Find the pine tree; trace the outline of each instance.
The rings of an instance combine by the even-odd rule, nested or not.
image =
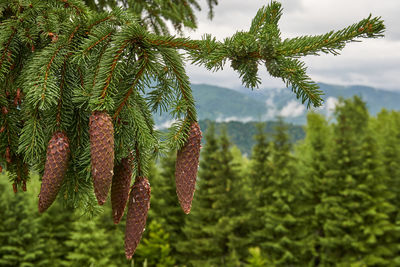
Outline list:
[[[241,224],[240,213],[245,211],[243,202],[239,203],[243,199],[240,191],[238,171],[233,164],[233,157],[230,150],[230,144],[225,131],[219,139],[215,135],[214,125],[211,125],[205,136],[206,143],[202,151],[202,158],[200,164],[199,181],[195,200],[193,204],[193,212],[187,217],[183,231],[187,239],[178,243],[178,251],[185,255],[187,262],[194,266],[235,266],[240,260],[241,250],[245,241],[246,236],[240,236],[240,232],[245,231],[245,224]]]
[[[272,196],[269,188],[271,184],[270,180],[272,172],[272,166],[270,157],[271,151],[271,146],[267,139],[267,136],[264,130],[266,126],[261,123],[257,125],[257,133],[254,137],[256,143],[252,150],[252,154],[249,173],[251,185],[251,189],[250,200],[248,205],[248,209],[251,210],[251,233],[252,245],[256,246],[260,244],[266,237],[264,229],[265,225],[264,221],[259,219],[264,216],[265,209],[271,202]]]
[[[63,207],[61,202],[56,202],[48,211],[40,216],[38,222],[38,239],[35,241],[38,245],[38,249],[41,253],[41,259],[34,266],[68,266],[69,262],[66,257],[69,251],[69,248],[66,243],[73,231],[73,223],[77,218],[71,208],[67,207]]]
[[[253,20],[249,31],[240,31],[222,41],[217,41],[215,37],[207,35],[201,40],[171,36],[166,31],[166,23],[171,22],[178,31],[184,26],[195,28],[194,9],[198,8],[198,1],[150,1],[134,0],[113,2],[109,0],[72,0],[40,1],[0,0],[0,140],[0,161],[10,172],[10,178],[15,190],[23,188],[28,178],[28,169],[32,169],[43,176],[46,160],[46,148],[52,135],[59,131],[64,132],[69,141],[70,157],[60,193],[66,197],[66,203],[83,208],[90,212],[94,209],[93,190],[100,205],[105,202],[110,186],[114,164],[134,152],[134,177],[148,177],[149,161],[165,148],[178,151],[187,143],[190,127],[197,123],[196,109],[188,77],[185,72],[183,50],[189,60],[211,70],[221,70],[227,61],[239,75],[246,87],[253,88],[261,84],[257,69],[263,65],[272,76],[281,78],[307,106],[321,106],[322,92],[306,73],[306,65],[298,58],[323,53],[336,55],[345,47],[346,43],[364,38],[382,37],[385,26],[380,18],[371,16],[343,29],[316,36],[307,36],[282,40],[278,24],[282,11],[281,4],[275,1],[260,9]],[[170,112],[175,122],[165,139],[155,127],[152,112]],[[216,0],[207,0],[211,13]]]
[[[175,181],[175,166],[176,154],[174,151],[160,159],[160,172],[154,180],[153,178],[152,188],[155,188],[152,192],[152,198],[150,218],[155,218],[162,227],[163,231],[169,235],[169,240],[174,241],[170,243],[171,255],[173,255],[177,262],[180,262],[179,254],[176,248],[176,244],[183,239],[183,234],[182,229],[184,225],[185,215],[180,207],[176,192]]]
[[[175,266],[175,257],[177,256],[172,253],[171,246],[176,241],[171,238],[167,231],[163,229],[161,224],[154,218],[149,225],[148,229],[149,233],[148,237],[143,239],[142,244],[137,250],[135,259],[135,263],[138,262],[138,263],[142,262],[147,261],[148,266],[166,267],[171,266]]]
[[[298,242],[299,237],[297,232],[298,224],[298,218],[296,218],[296,202],[298,194],[296,185],[296,171],[294,163],[294,159],[291,153],[291,145],[287,131],[287,127],[280,117],[276,127],[272,145],[271,156],[271,174],[269,178],[269,185],[265,191],[270,199],[268,204],[264,208],[264,213],[262,219],[265,224],[264,231],[265,238],[260,244],[262,251],[274,266],[287,266],[300,264],[298,252],[301,246]]]
[[[368,130],[368,112],[365,104],[358,96],[353,99],[342,100],[336,110],[337,123],[334,128],[334,151],[331,165],[327,174],[327,189],[322,199],[321,212],[325,213],[326,219],[324,225],[324,235],[321,239],[321,248],[322,253],[321,265],[337,264],[339,266],[345,266],[349,264],[371,266],[388,266],[397,264],[395,257],[397,249],[393,242],[398,230],[390,221],[389,215],[396,209],[390,204],[391,195],[386,185],[387,178],[382,171],[378,156],[375,142]]]
[[[244,248],[248,247],[250,228],[249,229],[250,214],[247,205],[249,198],[245,189],[246,184],[249,181],[240,176],[241,170],[240,159],[235,160],[232,145],[227,133],[226,128],[223,128],[219,137],[220,149],[218,150],[220,167],[216,174],[225,181],[225,185],[220,183],[222,193],[214,203],[214,208],[219,208],[222,212],[222,216],[219,220],[216,228],[222,231],[217,230],[216,233],[221,236],[221,240],[227,238],[227,251],[229,255],[226,264],[228,266],[239,266],[245,259],[248,255],[248,251]],[[220,190],[216,185],[213,190]],[[222,229],[226,228],[225,233]]]
[[[384,167],[385,173],[388,177],[388,186],[389,188],[395,196],[392,200],[393,204],[398,208],[400,205],[400,112],[382,110],[377,116],[376,118],[371,118],[371,122],[370,124],[376,139],[378,146],[379,157],[382,158],[382,162]],[[392,222],[396,223],[400,219],[399,212],[395,212],[392,216]]]
[[[118,266],[111,257],[113,248],[108,242],[106,236],[107,236],[104,228],[99,228],[94,220],[83,219],[78,220],[73,223],[73,231],[70,236],[69,240],[66,241],[66,244],[69,248],[69,252],[66,256],[69,262],[70,266]]]
[[[271,266],[271,262],[270,262],[261,255],[261,251],[259,247],[252,247],[254,248],[249,248],[250,255],[247,261],[249,263],[244,266],[251,267],[256,267]]]
[[[0,197],[0,254],[0,266],[35,266],[46,256],[40,247],[39,232],[39,221],[37,216],[34,212],[36,206],[29,199],[33,196],[28,195],[24,192],[19,192],[14,195],[8,188],[9,186],[2,182],[5,180],[4,175],[0,175],[0,190],[2,193]]]
[[[299,188],[301,194],[299,195],[300,204],[298,208],[299,219],[301,224],[300,229],[306,241],[301,249],[301,257],[304,262],[313,266],[319,266],[321,259],[321,243],[320,238],[324,236],[324,232],[325,212],[321,208],[321,201],[325,194],[326,174],[329,168],[332,143],[332,131],[324,117],[316,113],[310,113],[307,115],[306,136],[302,144],[298,145],[296,152],[296,158],[299,159],[297,163],[300,177],[302,177]]]
[[[186,239],[177,244],[177,248],[179,252],[185,255],[185,260],[187,263],[191,262],[193,266],[199,266],[207,263],[207,260],[216,264],[215,257],[221,254],[220,250],[211,231],[212,228],[218,220],[218,216],[213,208],[213,201],[211,193],[213,189],[213,180],[218,179],[215,172],[219,169],[219,164],[217,156],[218,144],[215,133],[215,129],[212,123],[205,134],[205,144],[201,152],[201,157],[199,175],[199,181],[197,185],[196,196],[193,203],[193,211],[187,217],[185,221],[185,225],[183,229]],[[194,245],[197,249],[192,249]]]

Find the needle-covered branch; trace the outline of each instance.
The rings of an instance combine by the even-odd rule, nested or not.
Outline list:
[[[260,9],[255,16],[248,31],[240,31],[222,40],[217,40],[215,36],[206,33],[201,40],[168,35],[166,27],[168,20],[179,30],[188,27],[195,28],[196,20],[193,11],[199,8],[197,1],[127,0],[119,7],[115,1],[102,0],[102,9],[95,4],[99,1],[63,0],[52,1],[30,0],[0,0],[0,164],[12,172],[13,183],[18,187],[23,186],[23,181],[19,178],[29,166],[41,174],[45,173],[46,150],[52,137],[57,132],[65,133],[69,141],[70,154],[66,168],[60,192],[69,204],[84,206],[93,211],[95,200],[90,182],[92,176],[103,177],[97,173],[101,166],[110,182],[114,163],[118,163],[132,153],[135,154],[133,174],[148,177],[147,166],[150,159],[169,149],[180,150],[189,147],[190,132],[197,123],[196,107],[185,65],[186,59],[211,71],[218,71],[228,66],[237,71],[245,86],[251,88],[259,87],[265,68],[271,76],[281,78],[303,103],[307,102],[308,106],[319,106],[322,102],[322,93],[306,72],[306,67],[299,57],[324,53],[338,54],[348,42],[358,41],[364,38],[375,38],[383,36],[384,24],[380,18],[371,16],[342,30],[316,36],[305,36],[282,40],[278,23],[283,13],[282,5],[275,1]],[[153,113],[169,113],[174,121],[167,134],[163,135],[155,128]],[[102,140],[106,136],[108,141],[104,143],[111,158],[100,155],[96,140]],[[211,17],[217,0],[207,0]],[[99,203],[103,203],[108,195],[103,191]],[[89,117],[93,128],[89,135]],[[102,184],[105,191],[109,188],[109,184]],[[111,7],[113,11],[99,12]]]

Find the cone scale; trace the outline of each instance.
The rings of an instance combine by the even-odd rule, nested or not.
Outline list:
[[[132,173],[132,159],[129,157],[122,159],[120,163],[114,167],[114,175],[112,179],[111,194],[112,211],[114,223],[118,224],[121,219],[123,215],[129,195]]]
[[[48,209],[56,198],[62,184],[67,168],[70,151],[69,144],[69,140],[64,132],[59,131],[54,133],[48,144],[47,150],[47,154],[44,173],[42,179],[41,189],[40,191],[38,208],[39,206],[39,212],[41,213]]]
[[[111,117],[106,112],[94,111],[89,119],[89,126],[91,158],[91,170],[93,181],[95,194],[99,205],[103,205],[106,201],[108,193],[110,189],[112,181],[114,164],[114,131]]]
[[[149,181],[144,177],[137,177],[130,193],[129,198],[127,219],[126,223],[125,244],[125,253],[127,259],[131,259],[139,243],[145,228],[147,218],[147,214],[150,207],[150,195],[151,191]]]
[[[197,173],[198,169],[202,135],[198,122],[193,122],[190,128],[189,135],[187,140],[183,147],[179,150],[177,156],[175,172],[176,186],[176,190],[181,207],[187,215],[190,211],[195,189]]]

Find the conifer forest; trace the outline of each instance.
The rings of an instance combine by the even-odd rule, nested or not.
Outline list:
[[[265,133],[265,123],[258,123],[251,153],[246,155],[232,142],[227,130],[217,131],[210,121],[205,132],[201,131],[186,65],[191,62],[213,73],[229,67],[236,72],[243,85],[251,90],[261,86],[261,76],[266,74],[281,79],[303,105],[310,109],[322,106],[324,93],[308,75],[303,57],[329,54],[338,56],[348,43],[383,37],[385,30],[384,19],[370,15],[342,29],[319,35],[283,38],[278,24],[285,8],[277,1],[267,1],[254,16],[248,31],[240,31],[222,40],[205,32],[201,40],[184,36],[185,29],[197,29],[196,12],[202,8],[199,0],[0,0],[0,266],[200,266],[337,266],[341,267],[384,266],[400,266],[400,112],[383,109],[378,115],[371,116],[363,99],[357,96],[339,100],[331,120],[310,110],[304,130],[305,138],[294,142],[282,117],[276,120],[273,133]],[[165,132],[158,129],[153,119],[154,114],[169,114],[174,122]],[[211,20],[218,0],[206,0],[205,4]]]

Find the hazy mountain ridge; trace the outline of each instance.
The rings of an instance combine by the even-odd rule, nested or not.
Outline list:
[[[211,120],[219,122],[239,121],[242,122],[275,120],[277,116],[282,116],[286,122],[302,125],[306,123],[306,105],[297,100],[295,95],[290,88],[260,89],[253,90],[245,88],[235,90],[206,84],[193,84],[192,87],[199,120]],[[321,90],[326,94],[322,97],[325,100],[324,105],[316,110],[329,117],[331,116],[339,97],[347,98],[356,95],[361,96],[364,101],[366,101],[371,115],[375,115],[383,108],[390,110],[400,110],[400,92],[381,90],[375,88],[364,86],[343,86],[320,83]],[[167,115],[154,117],[159,128],[164,128],[169,127],[172,121]]]
[[[237,120],[243,122],[273,120],[278,116],[283,116],[287,122],[298,124],[305,124],[307,111],[306,106],[297,100],[290,88],[266,89],[257,89],[253,90],[245,88],[235,90],[203,84],[193,85],[193,91],[199,112],[199,118],[220,121],[232,121]],[[365,86],[343,86],[320,83],[321,90],[326,94],[323,97],[324,101],[324,105],[316,110],[328,116],[332,114],[335,105],[339,97],[347,98],[356,95],[361,96],[364,101],[366,101],[371,115],[375,115],[383,108],[390,110],[400,110],[400,92],[382,90]],[[206,112],[203,110],[206,106]]]

